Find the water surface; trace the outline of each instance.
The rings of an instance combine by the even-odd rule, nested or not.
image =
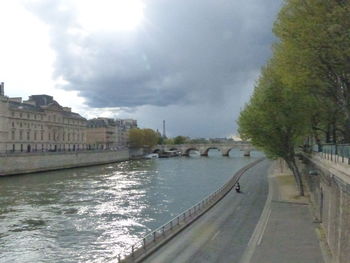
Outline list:
[[[233,152],[231,157],[223,157],[211,152],[210,157],[187,157],[151,160],[129,161],[106,165],[0,178],[0,262],[112,262],[123,248],[133,243],[147,233],[165,223],[175,216],[204,198],[223,184],[238,170],[245,165],[257,159],[259,153],[254,157],[238,157],[242,154]]]

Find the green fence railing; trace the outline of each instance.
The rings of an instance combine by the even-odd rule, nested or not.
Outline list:
[[[314,145],[312,148],[314,152],[318,152],[321,153],[323,158],[333,161],[342,162],[346,162],[350,165],[350,144],[324,144],[320,145]]]

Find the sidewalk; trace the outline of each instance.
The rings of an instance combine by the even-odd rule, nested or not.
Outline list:
[[[277,161],[271,166],[269,180],[269,195],[262,215],[245,252],[240,263],[321,263],[325,262],[323,258],[322,253],[316,231],[318,224],[313,222],[309,202],[307,197],[300,197],[296,188],[294,178],[288,170]]]

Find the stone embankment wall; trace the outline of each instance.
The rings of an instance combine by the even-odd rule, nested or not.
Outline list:
[[[347,160],[334,159],[332,160],[327,160],[327,156],[317,154],[310,156],[304,156],[303,160],[299,163],[306,183],[310,191],[310,197],[314,210],[315,220],[320,222],[332,255],[332,262],[341,263],[346,263],[350,262],[350,174],[350,166]]]
[[[95,165],[120,161],[127,160],[129,159],[129,150],[121,150],[119,151],[110,151],[66,152],[42,153],[18,154],[0,155],[0,176],[18,174],[28,173],[52,170]]]

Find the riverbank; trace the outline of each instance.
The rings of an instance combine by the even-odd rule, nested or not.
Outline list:
[[[55,170],[88,166],[110,163],[121,161],[129,160],[130,158],[129,150],[120,150],[116,151],[90,151],[68,152],[49,152],[27,153],[23,153],[2,155],[0,158],[0,176],[4,176],[22,174]]]

